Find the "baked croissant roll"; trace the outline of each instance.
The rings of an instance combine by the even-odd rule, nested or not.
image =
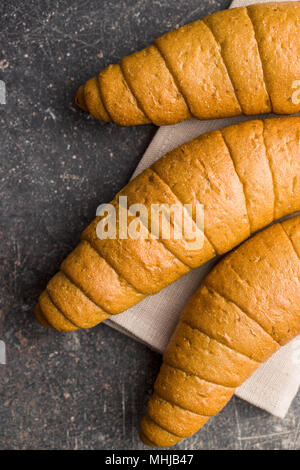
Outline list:
[[[262,231],[223,259],[209,274],[186,306],[176,329],[165,352],[162,365],[154,387],[154,393],[149,402],[147,412],[141,423],[140,437],[145,444],[156,446],[170,446],[195,433],[213,416],[223,408],[233,395],[235,388],[239,386],[264,362],[281,347],[300,333],[300,215]]]
[[[166,34],[159,38],[150,46],[121,60],[120,64],[111,65],[101,71],[96,78],[92,78],[79,88],[75,97],[76,104],[82,109],[89,112],[97,119],[114,122],[124,126],[152,123],[159,125],[173,124],[194,117],[200,119],[210,119],[242,115],[253,115],[272,112],[279,114],[292,114],[300,111],[300,97],[295,88],[300,88],[300,2],[295,2],[260,4],[218,12]]]
[[[149,212],[153,205],[189,206],[191,210],[187,217],[194,232],[202,234],[202,245],[191,250],[184,236],[177,238],[170,220],[170,237],[141,237],[137,239],[122,236],[118,225],[115,238],[99,238],[97,230],[100,215],[83,232],[80,243],[61,265],[60,270],[50,281],[39,299],[35,312],[36,318],[45,326],[50,326],[60,331],[70,331],[94,326],[112,315],[121,313],[146,297],[159,291],[194,268],[198,267],[216,255],[226,253],[257,231],[279,218],[300,210],[300,117],[286,117],[274,119],[249,121],[208,133],[171,151],[138,176],[120,191],[112,202],[117,215],[116,223],[120,225],[121,215],[125,212],[128,216],[128,223],[134,218],[128,210],[120,205],[121,197],[127,197],[128,208],[140,203]],[[204,205],[204,229],[195,216],[195,210],[198,204]],[[146,233],[151,230],[141,221]]]

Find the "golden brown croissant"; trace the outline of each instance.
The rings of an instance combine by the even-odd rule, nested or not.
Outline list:
[[[161,369],[154,386],[154,393],[149,402],[146,415],[142,420],[140,435],[144,443],[154,446],[170,446],[193,434],[222,409],[230,399],[234,392],[255,370],[283,345],[300,333],[300,215],[272,226],[253,237],[227,256],[212,270],[186,306],[176,329],[165,352]]]
[[[192,208],[190,219],[194,229],[199,230],[193,218],[196,204],[204,204],[204,242],[200,249],[189,250],[184,239],[176,239],[173,235],[168,239],[150,237],[136,240],[130,238],[102,239],[98,238],[96,231],[100,217],[96,218],[82,234],[82,241],[63,262],[59,273],[53,277],[40,297],[35,312],[37,319],[45,326],[51,326],[60,331],[70,331],[94,326],[110,316],[122,312],[149,295],[157,292],[192,269],[199,266],[216,255],[226,253],[243,241],[251,234],[277,219],[300,209],[300,117],[249,121],[208,133],[170,152],[128,184],[114,199],[113,205],[120,214],[119,196],[127,196],[129,206],[140,202],[149,210],[153,204],[182,205],[190,204]]]
[[[75,97],[75,101],[79,107],[91,113],[95,118],[105,121],[112,121],[120,125],[136,125],[152,122],[158,125],[172,124],[194,117],[200,119],[209,119],[233,116],[242,114],[251,115],[273,112],[279,114],[292,114],[300,111],[300,100],[294,88],[300,79],[300,2],[284,2],[255,5],[218,12],[168,33],[154,41],[152,45],[141,51],[124,58],[118,65],[111,65],[100,72],[97,78],[92,78],[79,88]]]

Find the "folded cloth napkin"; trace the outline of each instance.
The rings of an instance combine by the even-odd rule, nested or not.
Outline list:
[[[191,272],[155,295],[148,297],[122,314],[106,320],[106,324],[131,337],[143,343],[159,353],[163,352],[176,325],[181,312],[190,297],[199,286],[202,280],[217,260],[212,260],[201,267]],[[278,417],[284,418],[290,405],[298,390],[300,382],[300,336],[275,354],[267,363],[263,365],[236,391],[236,395]],[[159,129],[140,162],[133,177],[142,171],[167,152],[205,132],[244,120],[251,119],[247,117],[236,118],[207,121],[189,120],[176,125],[166,126]],[[258,1],[234,0],[230,7],[245,6]]]

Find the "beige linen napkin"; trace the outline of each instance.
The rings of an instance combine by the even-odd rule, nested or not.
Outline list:
[[[204,277],[216,261],[214,260],[201,267],[189,273],[154,296],[149,296],[141,302],[120,315],[108,319],[105,323],[123,333],[145,344],[155,351],[162,353],[166,347],[169,339],[178,321],[179,316],[189,298],[199,286]],[[300,337],[276,353],[267,363],[263,365],[236,391],[236,395],[276,416],[283,418],[297,392],[300,382]],[[238,118],[209,121],[190,120],[176,125],[160,127],[140,162],[133,176],[138,174],[167,152],[181,144],[192,139],[205,132],[251,118],[239,117]],[[234,0],[231,7],[248,5],[257,1]]]

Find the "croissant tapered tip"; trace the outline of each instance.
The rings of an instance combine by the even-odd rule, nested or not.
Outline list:
[[[43,315],[40,307],[39,304],[37,304],[34,309],[34,315],[39,324],[47,328],[53,328],[44,317]]]
[[[74,101],[77,107],[78,106],[81,110],[85,111],[88,111],[88,109],[85,102],[84,91],[84,85],[81,85],[78,89],[74,97]]]
[[[88,112],[95,118],[110,123],[111,119],[106,110],[101,97],[97,78],[93,77],[87,81],[84,85],[80,86],[75,95],[74,100],[76,105],[81,109]]]
[[[143,443],[144,444],[151,447],[156,447],[156,445],[149,440],[144,433],[143,433],[140,429],[139,434],[140,439]]]

